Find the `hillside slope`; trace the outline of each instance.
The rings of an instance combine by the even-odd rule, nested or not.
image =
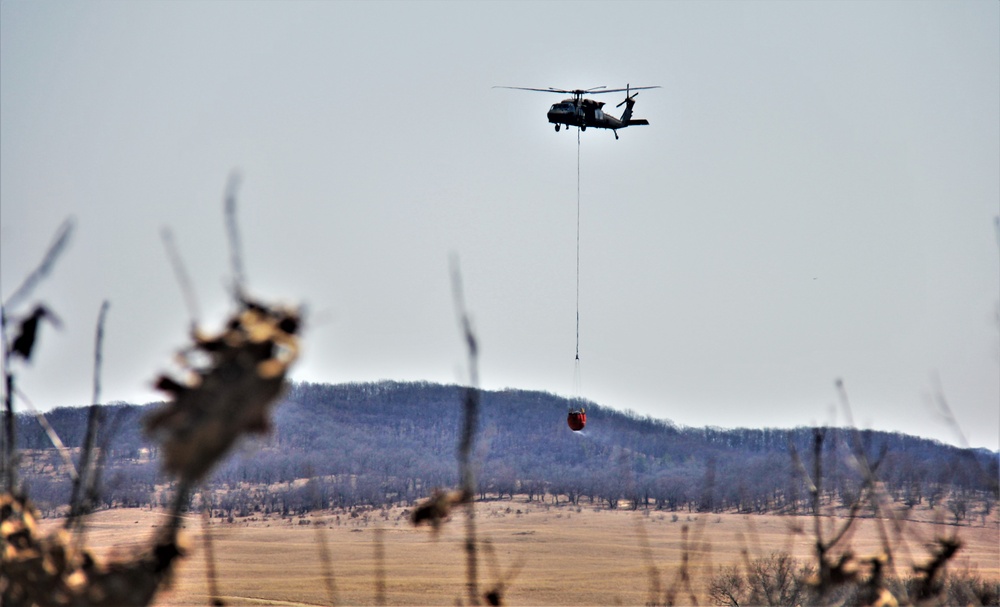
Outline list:
[[[583,498],[612,507],[650,507],[707,511],[796,512],[811,507],[803,470],[811,470],[816,435],[821,436],[824,501],[847,505],[857,498],[864,484],[856,463],[859,454],[877,467],[877,477],[889,498],[903,505],[954,505],[955,521],[974,515],[978,508],[991,508],[997,499],[998,454],[979,450],[963,450],[930,440],[894,433],[831,428],[761,429],[687,428],[586,402],[589,424],[584,432],[574,434],[565,424],[566,411],[575,402],[542,391],[482,391],[477,453],[480,496],[521,494],[575,502]],[[294,384],[275,412],[272,434],[239,450],[215,472],[210,485],[220,490],[220,506],[240,510],[307,510],[320,507],[412,502],[427,495],[431,487],[457,484],[455,455],[461,411],[462,387],[424,383],[383,382],[340,385]],[[142,505],[163,499],[153,445],[141,433],[141,419],[148,407],[120,404],[106,407],[100,443],[108,447],[103,498],[107,505]],[[34,498],[46,508],[65,503],[69,480],[53,472],[61,461],[34,417],[18,416],[18,445],[31,451],[21,464]],[[85,424],[85,409],[56,409],[46,416],[66,445],[80,445]],[[308,486],[291,482],[299,479],[312,479]]]

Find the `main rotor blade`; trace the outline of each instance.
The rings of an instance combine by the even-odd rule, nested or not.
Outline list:
[[[597,91],[588,91],[588,94],[599,94],[619,92],[629,92],[634,91],[651,89],[662,88],[661,86],[647,86],[643,87],[634,87],[614,89],[603,90]]]
[[[501,86],[495,86],[491,88],[497,88],[543,92],[566,94],[574,95],[578,96],[594,94],[602,94],[620,92],[628,92],[642,90],[661,88],[661,86],[655,86],[633,87],[613,89],[606,89],[604,86],[594,87],[590,89],[578,89],[572,90],[558,89],[550,87],[545,89],[540,88]]]
[[[506,89],[521,90],[541,92],[557,93],[564,94],[574,94],[578,91],[565,90],[561,89],[549,88],[546,89],[538,88],[520,87],[504,86],[495,86],[491,88],[501,88]]]

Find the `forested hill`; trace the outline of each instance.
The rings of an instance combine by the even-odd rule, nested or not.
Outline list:
[[[584,497],[615,508],[620,505],[702,510],[799,511],[809,507],[809,496],[799,462],[812,471],[815,429],[744,429],[688,428],[587,402],[587,430],[575,434],[566,426],[566,412],[574,402],[550,393],[506,390],[481,392],[477,443],[478,483],[482,497],[519,493],[575,502]],[[212,483],[258,508],[302,508],[411,502],[425,496],[432,487],[457,484],[456,452],[464,388],[426,383],[381,382],[343,385],[294,384],[274,412],[274,429],[270,436],[236,452],[214,475]],[[969,506],[996,502],[999,454],[981,450],[963,450],[931,440],[894,433],[829,428],[823,430],[823,485],[828,501],[850,503],[864,486],[855,461],[859,448],[871,463],[878,463],[877,477],[893,500],[909,505],[961,500]],[[154,501],[159,480],[154,445],[141,434],[141,419],[149,406],[117,405],[106,406],[100,443],[108,445],[103,496],[108,505],[137,505]],[[42,473],[59,458],[51,452],[33,452],[22,466],[36,500],[57,505],[69,482]],[[87,409],[65,408],[52,411],[46,417],[67,446],[81,445]],[[21,415],[18,421],[18,446],[23,449],[50,449],[50,440],[33,417]],[[295,490],[290,481],[312,478],[308,492]]]

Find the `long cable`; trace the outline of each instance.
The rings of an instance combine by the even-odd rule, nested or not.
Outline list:
[[[579,350],[580,320],[579,297],[580,289],[580,208],[580,130],[578,127],[577,134],[577,222],[576,245],[576,347],[573,382],[573,393],[574,397],[577,401],[581,398],[582,388],[581,368]],[[581,407],[578,402],[575,407]]]

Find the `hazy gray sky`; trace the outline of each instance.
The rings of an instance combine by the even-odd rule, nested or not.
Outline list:
[[[580,394],[602,404],[697,426],[789,426],[845,422],[833,381],[844,378],[857,425],[960,442],[932,402],[937,376],[959,424],[973,446],[1000,447],[1000,250],[994,224],[1000,202],[1000,3],[976,2],[347,3],[343,2],[5,2],[0,3],[0,222],[3,299],[39,260],[62,220],[77,220],[72,245],[37,293],[62,318],[64,328],[43,333],[33,366],[21,374],[21,387],[40,409],[89,402],[94,328],[102,300],[109,299],[102,399],[143,402],[161,398],[148,386],[186,340],[188,313],[158,233],[168,225],[188,266],[207,328],[217,328],[226,311],[229,268],[221,199],[230,170],[240,171],[239,213],[249,290],[263,299],[308,304],[309,323],[294,379],[333,383],[384,379],[463,382],[465,358],[450,294],[448,254],[460,256],[467,302],[481,343],[482,386],[574,393],[577,132],[555,133],[544,114],[557,95],[494,89],[494,85],[571,88],[662,85],[639,95],[635,112],[652,126],[581,134]]]

